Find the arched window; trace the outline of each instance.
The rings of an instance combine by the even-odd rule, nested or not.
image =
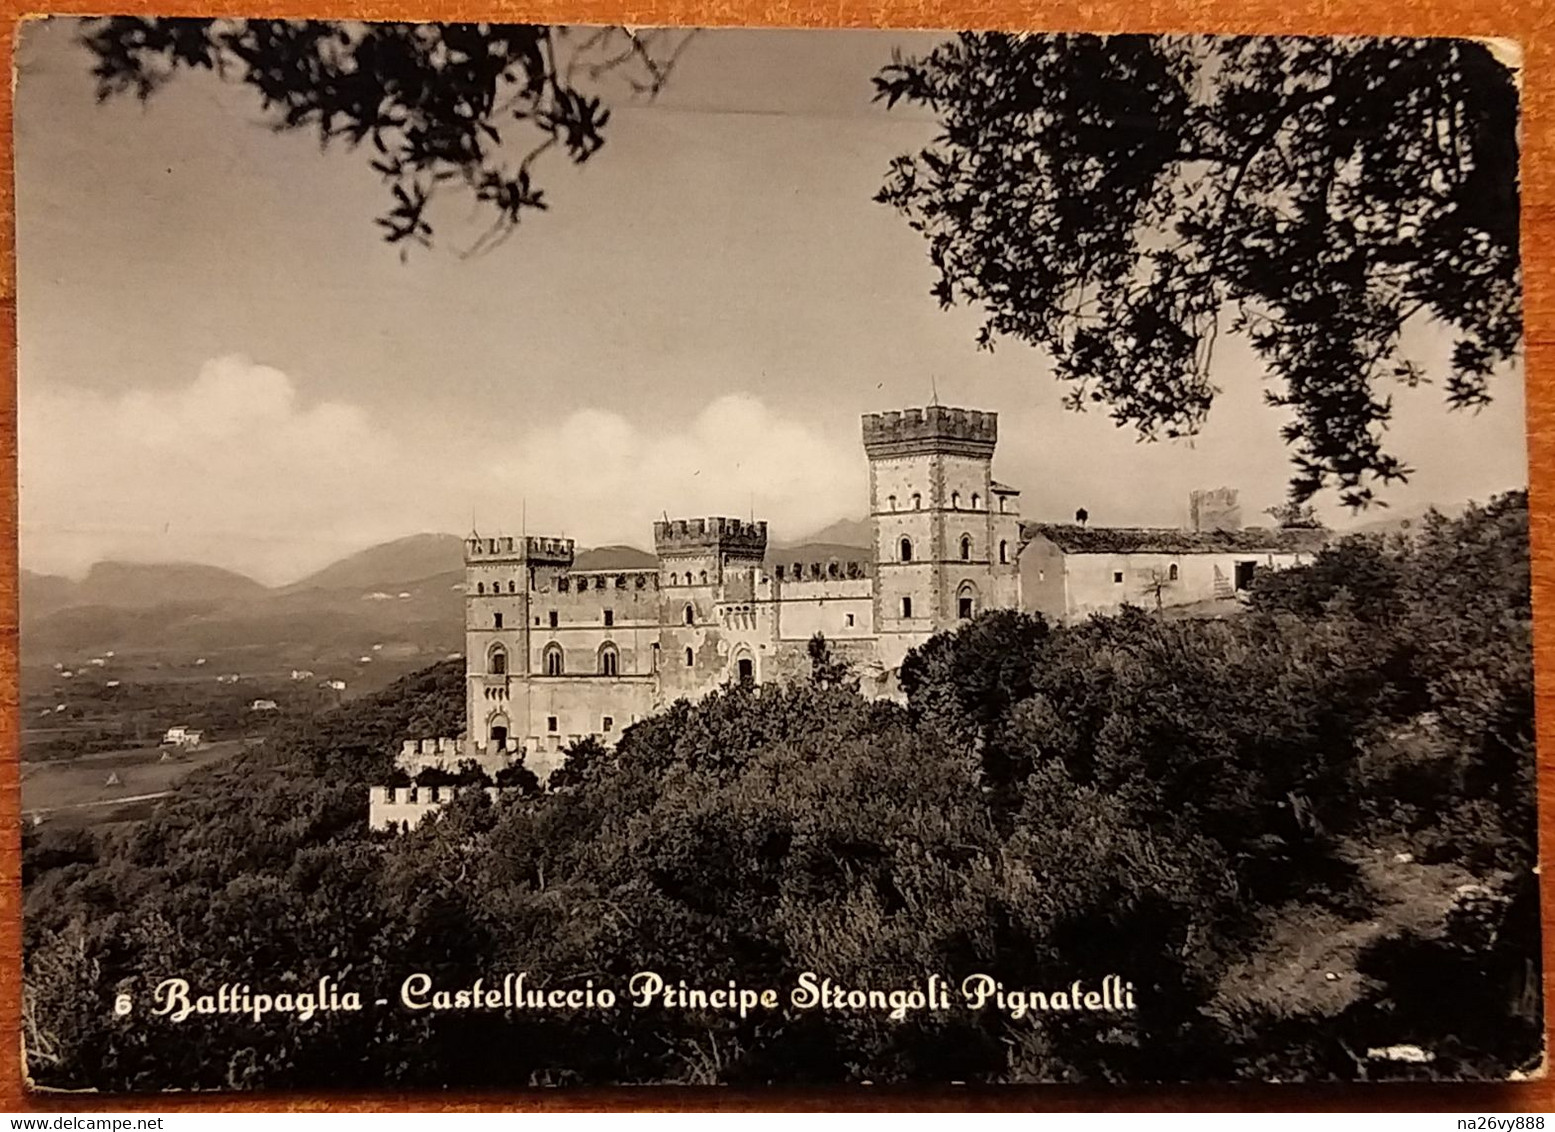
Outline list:
[[[544,671],[547,676],[559,676],[563,674],[564,668],[564,656],[563,651],[559,645],[552,643],[545,648],[544,655]]]
[[[500,645],[494,645],[490,651],[488,658],[488,672],[493,675],[503,676],[507,674],[507,651]]]
[[[952,509],[960,509],[960,503],[959,492],[953,491],[951,497],[951,505]]]
[[[685,650],[685,663],[688,668],[694,666],[694,653],[692,648],[688,647]]]
[[[1168,579],[1170,581],[1175,582],[1179,580],[1179,569],[1178,564],[1173,563],[1169,566]]]
[[[971,509],[975,511],[979,509],[980,505],[980,494],[974,493],[971,498]]]
[[[706,585],[708,581],[708,575],[705,570],[700,572],[700,580],[701,584]]]
[[[516,593],[516,580],[510,580],[508,584],[509,588],[509,593]]]
[[[1001,540],[999,547],[999,560],[1001,564],[1006,564],[1008,560],[1007,555],[1007,541]]]
[[[912,504],[913,510],[921,510],[921,493],[913,493],[912,498]]]
[[[484,583],[478,583],[477,588],[478,594],[485,594],[485,588]]]
[[[909,563],[912,559],[912,545],[909,538],[903,537],[900,541],[899,547],[900,555],[900,561]]]
[[[684,623],[692,626],[695,622],[695,611],[693,605],[689,603],[684,607],[683,615]]]
[[[618,676],[619,661],[617,647],[612,643],[608,642],[601,646],[599,654],[599,674],[606,676]]]
[[[972,541],[969,535],[963,535],[960,541],[960,556],[963,561],[968,561],[971,559]]]
[[[888,501],[889,509],[893,512],[897,510],[897,501],[896,496],[893,494],[888,496]]]
[[[669,578],[669,583],[672,587],[678,585],[678,574],[672,573]]]

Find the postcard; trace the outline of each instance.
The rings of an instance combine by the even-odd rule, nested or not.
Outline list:
[[[32,1088],[117,1091],[595,1086],[1512,1080],[1543,1074],[1518,154],[1520,50],[1506,41],[603,27],[114,17],[30,19],[18,34],[16,108],[25,1060]]]

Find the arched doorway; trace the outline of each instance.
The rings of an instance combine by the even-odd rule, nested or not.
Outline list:
[[[499,751],[508,750],[510,733],[510,724],[508,718],[505,714],[498,714],[491,717],[488,727],[488,734],[491,747]]]

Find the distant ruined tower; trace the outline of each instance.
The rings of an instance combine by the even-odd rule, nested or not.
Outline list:
[[[887,667],[897,666],[910,648],[984,609],[1018,605],[1018,493],[993,481],[990,468],[997,439],[997,414],[935,405],[862,417],[863,442],[870,464],[870,506],[875,546],[874,621],[880,641],[880,659]]]
[[[1242,526],[1242,516],[1237,490],[1229,487],[1195,490],[1190,493],[1190,530],[1199,533],[1240,530]]]

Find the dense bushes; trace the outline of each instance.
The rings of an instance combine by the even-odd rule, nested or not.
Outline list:
[[[1511,495],[1455,520],[1432,519],[1413,540],[1344,539],[1309,567],[1261,579],[1243,616],[1220,621],[1167,620],[1135,610],[1061,629],[1017,613],[990,613],[916,651],[901,670],[906,705],[864,700],[820,642],[809,682],[724,690],[694,705],[681,703],[627,730],[615,751],[580,743],[544,794],[469,795],[408,836],[366,832],[364,784],[385,779],[401,735],[452,731],[461,705],[458,670],[442,665],[373,699],[294,724],[261,750],[205,774],[140,828],[93,844],[46,835],[28,844],[28,1024],[33,1073],[48,1084],[112,1088],[395,1083],[433,1085],[631,1081],[762,1082],[1388,1076],[1412,1072],[1502,1075],[1539,1058],[1526,500]],[[524,971],[537,986],[621,988],[642,969],[696,985],[788,988],[808,969],[848,987],[885,989],[987,971],[1011,987],[1050,989],[1115,973],[1134,983],[1137,1012],[1011,1018],[994,1010],[918,1012],[896,1021],[878,1011],[725,1013],[655,1009],[408,1012],[396,1006],[402,979],[417,971],[450,988]],[[306,986],[325,974],[361,991],[367,1008],[296,1020],[197,1017],[176,1025],[146,1012],[151,987],[174,974],[198,985]],[[1415,1045],[1434,1062],[1378,1060],[1372,1049]],[[130,1017],[112,1014],[118,993],[135,997]]]

